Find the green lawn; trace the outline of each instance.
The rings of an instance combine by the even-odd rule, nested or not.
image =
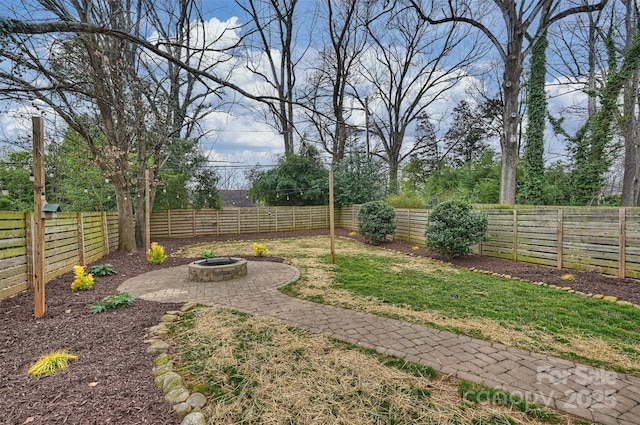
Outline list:
[[[422,272],[402,267],[395,256],[385,257],[373,257],[365,255],[337,256],[334,272],[334,285],[338,288],[347,290],[360,297],[372,297],[390,304],[401,305],[415,311],[436,311],[445,316],[464,319],[482,318],[492,320],[507,328],[526,331],[533,329],[552,336],[555,341],[568,341],[571,337],[592,338],[601,338],[633,359],[640,360],[640,309],[615,304],[583,297],[561,291],[538,286],[527,283],[464,270],[455,273],[445,270]],[[570,355],[571,351],[568,346],[565,354],[575,358],[580,356]],[[634,373],[634,368],[616,368]],[[607,362],[591,361],[597,365],[603,365]]]

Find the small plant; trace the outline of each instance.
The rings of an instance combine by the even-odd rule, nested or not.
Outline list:
[[[265,246],[259,243],[255,243],[253,244],[253,248],[255,255],[256,256],[261,257],[267,255],[269,251],[268,250]]]
[[[202,254],[201,253],[202,258],[208,259],[217,257],[214,251],[210,249],[206,249],[208,250],[204,250]]]
[[[166,260],[167,256],[165,253],[164,247],[160,245],[156,242],[152,242],[150,248],[146,253],[148,261],[152,264],[162,264]]]
[[[134,301],[134,297],[130,294],[126,292],[116,294],[107,296],[101,301],[96,302],[90,306],[90,312],[94,314],[99,313],[106,312],[107,310],[114,309],[122,307],[123,308],[128,307],[132,305]]]
[[[421,248],[417,245],[414,245],[412,248],[413,251],[417,251]]]
[[[355,236],[357,236],[358,233],[355,231],[351,231],[348,235],[352,237]]]
[[[369,243],[378,244],[386,240],[387,235],[395,233],[397,223],[395,219],[396,215],[395,209],[381,201],[372,201],[362,205],[357,215],[358,223],[358,231]]]
[[[36,376],[52,374],[59,370],[67,368],[69,360],[76,360],[78,357],[63,350],[59,350],[45,355],[41,357],[29,368],[28,373],[31,376]]]
[[[74,280],[71,285],[71,289],[74,291],[79,290],[88,290],[92,288],[94,283],[94,279],[92,274],[85,274],[85,267],[79,265],[74,267]]]
[[[437,205],[432,211],[429,218],[431,223],[426,226],[425,234],[427,247],[449,258],[468,255],[471,251],[471,246],[479,242],[489,240],[487,215],[474,211],[472,206],[466,202],[451,200]]]
[[[575,276],[572,274],[565,274],[561,276],[561,279],[565,281],[571,281],[575,280]]]
[[[89,273],[94,276],[107,276],[117,274],[117,272],[113,267],[111,264],[103,264],[99,265],[95,265],[89,268]]]

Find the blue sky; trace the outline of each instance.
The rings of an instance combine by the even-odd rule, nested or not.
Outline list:
[[[251,166],[257,163],[264,165],[274,163],[283,150],[281,136],[272,128],[265,123],[263,117],[247,108],[231,107],[213,112],[201,121],[201,125],[210,135],[202,146],[218,165],[243,166]],[[0,105],[0,139],[30,138],[30,115],[35,112],[30,108],[25,108],[19,105]],[[214,33],[222,26],[226,26],[236,22],[242,23],[242,19],[234,19],[242,13],[240,7],[233,1],[205,1],[203,7],[205,24],[210,32]],[[567,87],[549,85],[549,92],[553,95],[550,99],[550,109],[559,112],[568,104],[584,102],[584,97],[574,92],[558,95],[563,91],[568,92]],[[28,5],[31,0],[24,1],[10,0],[0,3],[0,15],[6,15],[10,9],[18,11],[17,16],[29,16],[34,12]],[[443,111],[451,110],[457,101],[465,97],[464,89],[462,85],[449,94],[449,104],[440,104],[439,109]],[[549,135],[547,146],[547,155],[550,159],[559,158],[564,147]],[[260,88],[260,82],[248,72],[239,71],[234,78],[250,87]],[[356,111],[350,124],[364,126],[364,114]],[[65,127],[61,120],[49,115],[49,126],[57,125]],[[242,181],[241,170],[225,169],[221,172],[238,174],[238,180]],[[316,3],[309,0],[305,5],[312,5]],[[468,85],[473,82],[469,78]]]

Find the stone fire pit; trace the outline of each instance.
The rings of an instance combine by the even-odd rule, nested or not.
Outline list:
[[[189,264],[188,269],[188,276],[191,281],[204,282],[214,282],[231,280],[247,275],[247,262],[245,259],[232,257],[217,257],[209,259],[195,261]]]

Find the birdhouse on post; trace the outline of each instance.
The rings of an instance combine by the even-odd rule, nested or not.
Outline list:
[[[61,211],[59,204],[47,203],[42,205],[42,218],[45,219],[52,219],[57,218],[57,212]]]

